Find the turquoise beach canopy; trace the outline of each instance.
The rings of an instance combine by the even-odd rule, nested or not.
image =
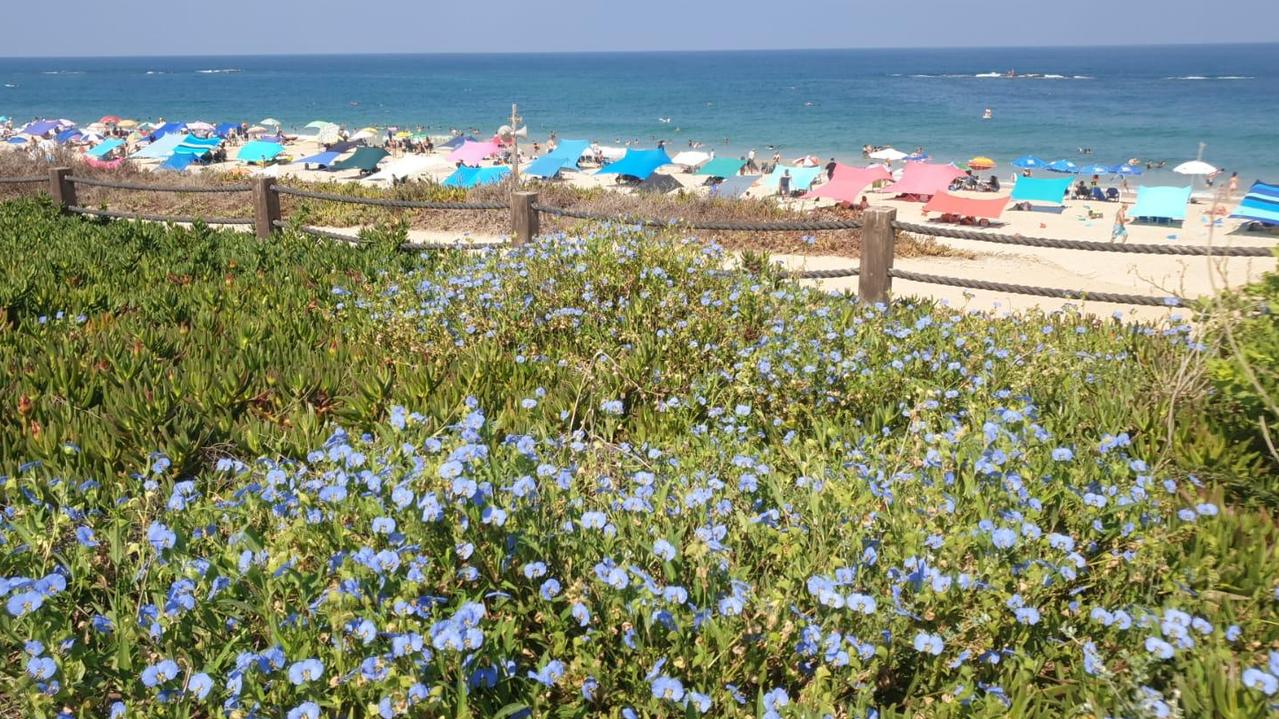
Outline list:
[[[1135,218],[1155,218],[1175,220],[1185,220],[1186,208],[1191,196],[1192,187],[1176,187],[1158,186],[1152,187],[1140,186],[1138,190],[1136,203],[1129,214]]]
[[[156,140],[132,155],[132,159],[167,159],[182,142],[185,136],[181,134],[171,133]]]
[[[196,156],[192,154],[175,154],[159,166],[159,169],[174,171],[179,172],[183,171],[196,160]]]
[[[824,168],[820,167],[807,168],[803,167],[793,167],[777,166],[770,174],[763,176],[763,182],[766,187],[777,188],[784,172],[790,172],[790,191],[796,191],[807,190],[817,178],[825,172]]]
[[[1235,210],[1231,217],[1274,225],[1279,225],[1279,186],[1256,181]]]
[[[261,141],[254,141],[243,145],[237,154],[237,159],[247,163],[266,162],[272,160],[284,151],[284,147],[278,143]]]
[[[87,157],[100,158],[125,144],[123,140],[117,139],[108,139],[99,144],[86,152]]]
[[[714,158],[706,163],[694,174],[713,177],[729,178],[737,175],[741,168],[745,165],[744,161],[732,158],[725,157],[723,158]]]
[[[221,143],[221,139],[216,137],[210,138],[200,138],[190,135],[186,135],[174,150],[174,155],[190,155],[196,157],[201,157],[217,149]]]
[[[589,146],[589,142],[582,140],[562,140],[555,150],[531,163],[524,171],[529,176],[545,178],[555,177],[562,169],[577,169],[577,164],[583,153]]]
[[[442,185],[448,187],[470,188],[482,185],[499,183],[510,173],[510,168],[506,166],[488,167],[475,167],[461,166],[455,172],[443,181]]]
[[[648,178],[657,168],[672,163],[664,148],[646,150],[627,149],[622,159],[607,165],[595,173],[599,175],[612,174],[631,176],[643,180]]]
[[[351,169],[356,169],[362,172],[373,172],[381,161],[390,154],[380,147],[360,147],[348,158],[334,163],[328,168],[334,171],[341,171]]]
[[[1018,177],[1011,193],[1011,200],[1019,202],[1039,202],[1057,205],[1063,205],[1065,196],[1072,182],[1071,178],[1040,178]]]

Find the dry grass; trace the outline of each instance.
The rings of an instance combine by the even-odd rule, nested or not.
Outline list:
[[[839,207],[827,207],[802,212],[778,206],[772,199],[714,199],[682,192],[664,195],[619,193],[602,189],[580,189],[556,181],[525,186],[541,192],[541,203],[621,218],[642,218],[662,220],[768,222],[813,219],[857,219],[861,211]],[[308,224],[336,227],[368,226],[404,222],[412,229],[503,235],[511,230],[506,211],[470,211],[400,210],[286,197],[280,198],[284,216]],[[88,207],[155,214],[249,217],[252,209],[247,193],[208,194],[151,193],[82,186],[78,188],[78,204]],[[810,233],[700,231],[698,235],[733,250],[857,257],[860,252],[860,233],[856,229]],[[63,151],[53,163],[32,160],[24,152],[0,152],[0,176],[46,175],[52,165],[74,166],[76,175],[143,184],[177,184],[207,186],[244,184],[244,174],[206,172],[180,176],[162,175],[127,165],[115,170],[97,170],[78,163],[72,153]],[[466,190],[443,187],[433,182],[410,182],[390,188],[374,188],[346,182],[306,183],[307,189],[360,196],[422,201],[505,201],[511,189],[509,183]],[[899,256],[954,256],[962,253],[930,239],[901,235],[897,247]],[[0,185],[0,199],[47,191],[45,185]],[[580,220],[542,216],[542,231],[569,230],[584,223]]]

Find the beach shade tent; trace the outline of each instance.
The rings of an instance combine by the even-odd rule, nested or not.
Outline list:
[[[297,160],[294,164],[313,164],[322,167],[327,167],[333,164],[344,153],[339,151],[331,151],[326,151]]]
[[[1137,192],[1137,201],[1129,213],[1130,217],[1139,218],[1164,219],[1180,221],[1185,219],[1187,205],[1191,197],[1192,187],[1140,186]]]
[[[941,191],[933,195],[923,208],[924,213],[932,212],[984,219],[998,219],[1006,207],[1010,198],[1006,196],[991,199],[962,197]]]
[[[611,174],[634,177],[642,181],[652,175],[656,169],[671,163],[670,158],[663,148],[647,150],[627,149],[622,158],[605,166],[594,174],[600,175]]]
[[[534,161],[524,170],[525,174],[533,177],[550,178],[556,176],[560,171],[565,169],[576,170],[578,162],[583,154],[589,147],[589,142],[582,140],[564,140],[559,143],[554,151]]]
[[[967,164],[967,167],[974,170],[987,170],[992,169],[996,166],[996,162],[991,158],[984,156],[980,156],[970,159]]]
[[[202,157],[219,148],[222,141],[220,138],[199,138],[192,135],[186,135],[178,145],[173,149],[173,155],[187,155],[195,157]]]
[[[443,149],[454,150],[459,148],[468,142],[478,142],[477,138],[467,135],[460,135],[438,145]]]
[[[18,133],[33,136],[43,136],[60,128],[58,120],[40,120],[29,123]]]
[[[1279,225],[1279,185],[1269,184],[1256,181],[1231,215],[1232,218],[1237,218],[1269,225]]]
[[[390,154],[382,148],[359,147],[349,158],[336,162],[329,166],[330,171],[340,171],[355,169],[363,173],[371,173],[375,171],[379,163]]]
[[[653,173],[635,188],[639,192],[658,194],[663,194],[683,188],[678,180],[671,175],[659,173]]]
[[[365,178],[364,182],[392,182],[416,176],[435,171],[441,172],[454,170],[453,164],[438,155],[416,154],[407,154],[398,158],[394,158],[381,166],[377,172]]]
[[[905,166],[900,179],[884,188],[884,191],[896,195],[911,195],[930,196],[947,189],[954,180],[965,175],[964,171],[950,164],[910,163]]]
[[[150,133],[149,137],[153,141],[167,135],[175,133],[179,133],[185,130],[185,124],[177,122],[168,122],[156,128]]]
[[[94,158],[101,158],[118,148],[126,144],[124,141],[119,139],[108,139],[86,152],[86,156]]]
[[[1214,174],[1220,171],[1209,163],[1197,160],[1183,163],[1174,168],[1173,172],[1184,175],[1195,176],[1205,176]]]
[[[449,154],[448,159],[454,162],[460,162],[465,165],[477,166],[485,159],[501,152],[501,148],[497,143],[490,141],[481,142],[468,140]]]
[[[1044,203],[1059,206],[1063,205],[1065,196],[1073,181],[1069,178],[1040,178],[1018,177],[1012,191],[1010,199],[1017,202]]]
[[[791,191],[801,191],[808,190],[816,179],[824,173],[824,169],[820,167],[791,167],[777,166],[770,174],[763,176],[762,180],[765,186],[771,189],[777,188],[784,173],[789,172],[790,176],[789,186]]]
[[[186,135],[178,134],[168,134],[152,142],[132,155],[130,159],[166,159],[171,156],[184,139]]]
[[[1067,174],[1074,174],[1078,172],[1078,166],[1069,160],[1061,159],[1048,164],[1045,169],[1052,172]]]
[[[742,176],[734,175],[726,178],[721,182],[713,186],[710,193],[712,197],[728,199],[736,199],[742,196],[762,178],[758,175]]]
[[[239,127],[240,127],[238,123],[232,123],[228,122],[218,124],[214,129],[213,134],[219,137],[225,138],[238,131]]]
[[[174,154],[161,164],[158,169],[179,172],[183,171],[196,160],[196,156],[191,154]]]
[[[709,154],[704,152],[692,150],[680,152],[670,159],[673,164],[691,169],[698,167],[711,159]]]
[[[117,158],[109,161],[105,161],[91,157],[84,157],[85,164],[91,168],[105,170],[115,170],[124,164],[124,158]]]
[[[699,168],[695,174],[712,177],[726,178],[735,177],[746,164],[743,160],[727,157],[711,159]]]
[[[803,199],[827,198],[849,203],[856,202],[866,187],[877,181],[887,180],[891,179],[891,173],[881,165],[875,165],[865,168],[852,167],[837,162],[833,175],[830,180],[805,194]]]
[[[1029,169],[1033,170],[1046,168],[1048,163],[1039,157],[1031,155],[1026,155],[1013,160],[1012,165],[1021,169]]]
[[[464,166],[456,169],[453,174],[444,180],[442,185],[447,187],[470,188],[482,185],[500,183],[510,172],[510,168],[506,166],[486,167],[468,167]]]
[[[58,144],[65,144],[81,136],[82,133],[77,128],[72,128],[61,131],[54,138]]]
[[[278,157],[285,149],[280,143],[258,140],[247,143],[241,147],[236,156],[238,160],[248,163],[266,163]]]
[[[898,161],[903,160],[910,156],[909,154],[895,149],[891,147],[887,147],[873,152],[869,154],[870,159],[893,161]]]

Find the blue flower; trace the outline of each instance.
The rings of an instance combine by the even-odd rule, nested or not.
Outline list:
[[[529,677],[548,687],[553,686],[563,675],[565,671],[565,666],[563,662],[558,660],[550,660],[539,670],[535,672],[531,670],[528,674]]]
[[[1157,658],[1163,660],[1170,659],[1174,653],[1174,649],[1172,645],[1165,641],[1156,637],[1148,636],[1145,641],[1145,647],[1148,652]]]
[[[324,664],[318,659],[314,658],[310,658],[293,663],[288,670],[288,677],[290,682],[296,686],[309,682],[321,679],[324,672]]]
[[[307,701],[302,703],[290,710],[287,715],[287,719],[319,719],[321,712],[320,708],[315,702]]]
[[[1052,459],[1059,462],[1066,462],[1071,461],[1074,457],[1073,451],[1067,447],[1057,447],[1052,452]]]
[[[147,539],[157,552],[162,552],[173,547],[176,542],[176,537],[175,533],[162,523],[156,522],[152,522],[149,526],[147,532]]]
[[[651,686],[652,696],[657,699],[663,699],[678,702],[683,698],[685,691],[681,682],[677,679],[665,675],[661,675],[654,678],[651,682]]]
[[[441,464],[437,471],[439,477],[446,480],[451,480],[461,475],[463,471],[463,464],[455,459],[451,459]]]
[[[676,556],[676,550],[672,544],[665,539],[657,539],[653,545],[653,553],[665,561],[672,561]]]
[[[561,586],[558,580],[554,578],[548,578],[541,586],[539,590],[540,596],[545,600],[549,601],[559,594],[561,590]]]
[[[90,527],[84,526],[76,527],[75,534],[76,540],[83,546],[89,548],[97,547],[98,543],[95,539],[94,532]]]
[[[579,602],[573,604],[571,611],[571,615],[578,623],[580,627],[585,627],[590,623],[591,615],[590,610],[583,604]]]
[[[1249,668],[1243,672],[1242,677],[1243,683],[1246,687],[1260,691],[1267,696],[1273,696],[1279,689],[1279,679],[1272,675],[1258,668]]]
[[[624,403],[620,400],[606,400],[601,402],[600,409],[607,414],[620,415],[624,412]]]
[[[20,618],[40,609],[44,602],[44,595],[39,592],[33,591],[24,591],[26,592],[16,593],[9,598],[6,604],[7,611],[11,616]]]
[[[991,539],[994,546],[1000,549],[1007,549],[1013,547],[1017,540],[1017,534],[1014,530],[1007,528],[997,528],[991,534]]]
[[[204,700],[211,690],[213,683],[211,677],[206,673],[201,672],[191,677],[188,683],[188,691],[192,692],[198,700]]]
[[[180,673],[180,669],[174,660],[165,659],[154,664],[147,666],[143,671],[141,675],[141,682],[148,688],[153,688],[169,681],[176,677]]]
[[[57,670],[57,666],[55,662],[52,658],[46,657],[34,656],[29,659],[26,666],[26,671],[30,676],[38,681],[48,680],[56,674]]]
[[[531,579],[539,578],[545,575],[547,570],[545,563],[537,561],[528,563],[523,566],[523,573],[526,578]]]
[[[940,636],[924,632],[918,632],[914,638],[913,645],[916,651],[923,653],[927,653],[935,656],[940,655],[944,648],[944,642]]]

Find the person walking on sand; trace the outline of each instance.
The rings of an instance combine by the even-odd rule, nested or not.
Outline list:
[[[832,180],[834,175],[837,164],[834,157],[831,157],[828,163],[826,164],[825,169],[828,180]]]
[[[790,194],[790,186],[791,178],[788,168],[779,179],[779,195],[784,198],[788,197]]]
[[[1238,175],[1237,171],[1233,171],[1229,179],[1228,188],[1229,197],[1232,198],[1237,194],[1239,188]]]
[[[1119,241],[1126,244],[1128,233],[1126,229],[1126,205],[1121,203],[1116,214],[1112,234],[1111,242]]]

